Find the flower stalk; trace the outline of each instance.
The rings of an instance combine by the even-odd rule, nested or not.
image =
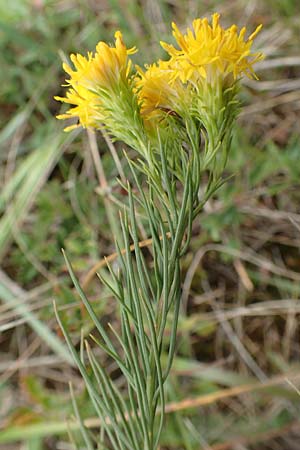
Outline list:
[[[73,356],[84,380],[95,410],[102,422],[103,431],[99,445],[117,450],[158,450],[164,424],[165,384],[169,376],[176,349],[176,339],[181,297],[181,259],[188,248],[192,235],[193,222],[207,201],[224,182],[222,177],[230,152],[232,132],[239,107],[238,94],[239,80],[242,75],[254,77],[253,65],[263,54],[250,52],[253,40],[260,27],[245,41],[245,27],[239,33],[235,25],[226,30],[221,27],[218,14],[214,14],[210,25],[207,19],[196,19],[191,28],[183,35],[173,23],[173,33],[180,49],[162,42],[163,48],[169,53],[169,59],[141,68],[134,69],[128,57],[136,50],[126,48],[120,31],[115,34],[115,46],[99,43],[94,54],[71,56],[74,68],[63,66],[70,77],[66,97],[55,97],[60,101],[74,105],[58,119],[75,118],[80,122],[66,129],[77,127],[103,129],[115,139],[120,140],[136,150],[139,158],[135,159],[126,154],[131,181],[123,186],[128,195],[128,203],[120,213],[120,222],[125,250],[120,249],[117,244],[118,262],[117,270],[107,263],[107,275],[99,277],[115,299],[119,309],[120,326],[118,330],[101,322],[78,282],[68,258],[66,262],[75,287],[95,326],[94,342],[116,363],[125,382],[125,387],[118,387],[98,361],[90,344],[86,342],[87,365],[82,356],[84,352],[76,350],[61,317],[57,317]],[[147,253],[141,249],[137,217],[138,213],[152,242]],[[93,449],[90,435],[83,429],[83,438]]]

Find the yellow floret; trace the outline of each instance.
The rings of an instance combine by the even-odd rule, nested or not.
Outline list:
[[[98,96],[92,92],[80,85],[69,89],[65,97],[56,96],[55,99],[64,103],[67,103],[75,106],[68,110],[65,114],[61,114],[56,117],[59,119],[69,119],[74,117],[78,118],[79,123],[70,126],[65,128],[65,131],[70,131],[75,128],[81,125],[85,128],[90,127],[97,127],[97,124],[101,123],[104,118],[101,112],[101,102]]]

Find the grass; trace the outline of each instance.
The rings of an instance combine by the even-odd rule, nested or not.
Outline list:
[[[111,41],[115,29],[122,28],[128,45],[138,45],[137,64],[158,57],[155,46],[169,34],[171,19],[185,26],[193,17],[220,10],[225,24],[246,22],[250,29],[262,21],[264,29],[257,41],[268,57],[258,67],[259,83],[246,82],[242,94],[243,103],[227,174],[234,176],[201,214],[193,230],[193,239],[183,262],[185,274],[177,356],[167,389],[169,409],[162,450],[230,449],[243,448],[254,450],[298,449],[300,439],[298,378],[299,362],[299,229],[299,96],[300,73],[297,1],[265,0],[259,3],[219,1],[202,2],[114,0],[106,2],[86,2],[78,0],[5,2],[0,0],[0,124],[0,260],[0,445],[5,449],[49,450],[70,449],[69,430],[78,439],[68,382],[72,382],[77,405],[86,424],[97,432],[93,418],[94,414],[78,372],[73,368],[54,315],[52,303],[53,297],[75,344],[80,346],[80,334],[89,335],[92,326],[78,297],[74,294],[61,251],[65,249],[79,278],[84,281],[89,270],[105,256],[114,253],[113,229],[118,233],[116,218],[119,204],[127,200],[115,179],[118,173],[104,136],[97,134],[98,153],[93,138],[85,133],[64,135],[60,123],[53,118],[61,106],[52,99],[63,80],[61,62],[72,52],[91,50],[100,39]],[[99,316],[118,327],[118,321],[109,295],[94,276],[85,287]],[[114,366],[98,351],[97,358],[117,377]],[[120,144],[114,146],[124,171],[125,165]]]

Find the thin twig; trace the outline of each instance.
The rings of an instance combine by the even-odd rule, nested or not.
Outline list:
[[[110,151],[120,176],[123,183],[126,183],[126,179],[124,171],[121,163],[119,158],[115,147],[109,136],[103,128],[101,131],[101,132],[104,139]]]
[[[247,393],[261,391],[280,384],[287,383],[286,379],[297,381],[296,380],[300,379],[300,374],[293,372],[282,375],[276,376],[263,383],[251,383],[220,390],[216,392],[191,398],[176,402],[171,402],[166,405],[165,412],[170,413],[186,410],[215,403],[218,401],[237,396]],[[85,419],[84,424],[87,428],[98,428],[101,424],[101,420],[97,417]],[[109,419],[107,417],[107,423],[110,423]]]

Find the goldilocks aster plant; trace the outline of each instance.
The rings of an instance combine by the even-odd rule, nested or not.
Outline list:
[[[56,97],[60,101],[74,105],[58,119],[77,118],[79,123],[66,130],[79,126],[86,128],[103,129],[115,139],[120,140],[136,150],[138,157],[134,160],[127,156],[134,186],[134,195],[129,182],[126,187],[128,194],[128,204],[120,214],[121,225],[125,250],[118,249],[118,271],[108,266],[110,277],[103,280],[119,304],[121,322],[120,331],[104,326],[98,318],[75,277],[71,264],[67,261],[71,276],[100,336],[94,338],[95,342],[115,361],[126,381],[126,387],[118,388],[99,363],[87,342],[86,349],[90,367],[85,366],[82,350],[78,355],[60,318],[58,318],[66,339],[83,378],[104,432],[100,436],[102,448],[137,450],[153,450],[158,448],[164,421],[165,397],[164,385],[171,368],[174,355],[181,294],[181,275],[180,260],[189,244],[193,221],[205,203],[223,182],[222,175],[229,153],[233,127],[239,106],[237,94],[241,76],[256,77],[252,65],[263,57],[261,53],[253,53],[251,49],[253,41],[261,26],[245,40],[246,28],[239,29],[234,25],[226,30],[219,25],[219,14],[213,14],[211,24],[206,18],[194,20],[192,28],[183,35],[173,23],[173,33],[179,48],[161,42],[170,58],[142,68],[133,66],[129,58],[136,48],[127,49],[119,31],[115,33],[115,47],[99,42],[93,55],[70,55],[74,67],[63,65],[69,76],[66,98]],[[151,239],[148,258],[140,249],[137,211]],[[82,426],[82,432],[87,448],[94,448],[90,434]],[[167,321],[171,316],[171,332],[166,336]]]

